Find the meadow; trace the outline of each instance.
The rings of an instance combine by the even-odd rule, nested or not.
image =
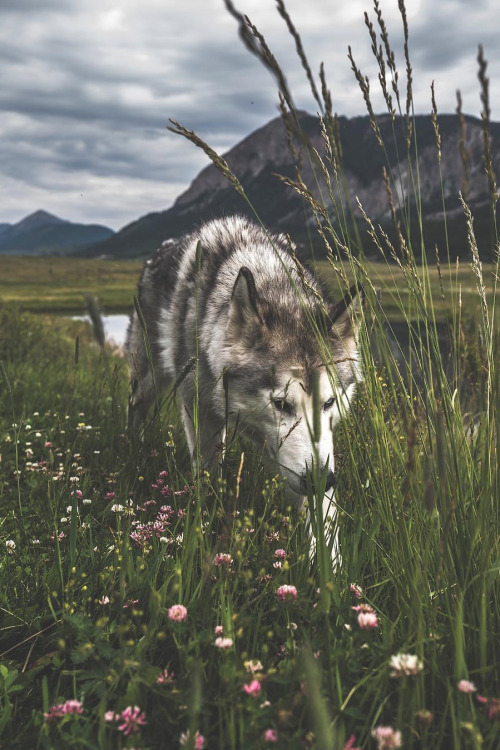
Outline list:
[[[314,523],[317,552],[312,558],[304,518],[285,498],[281,479],[263,471],[260,448],[235,439],[214,472],[193,474],[173,390],[148,422],[143,444],[126,433],[128,375],[120,352],[96,342],[88,325],[43,311],[75,312],[87,292],[99,294],[107,312],[129,310],[139,264],[110,264],[110,288],[98,265],[57,260],[61,296],[47,301],[46,286],[37,282],[32,259],[23,261],[2,278],[0,321],[0,744],[9,748],[315,748],[319,750],[455,749],[496,750],[500,747],[500,534],[498,264],[482,265],[469,222],[470,265],[455,266],[452,247],[440,248],[441,265],[416,264],[419,240],[408,233],[409,204],[419,195],[417,178],[394,215],[400,245],[394,248],[366,216],[366,226],[380,248],[380,263],[368,263],[358,252],[345,220],[341,163],[328,90],[322,79],[321,107],[326,141],[318,172],[332,201],[327,209],[298,176],[295,185],[315,215],[326,258],[319,269],[337,295],[353,278],[364,288],[366,303],[357,312],[364,376],[350,410],[335,434],[337,518],[342,563],[333,566],[321,524]],[[239,192],[245,193],[223,160],[194,134],[175,124],[175,129],[206,150]],[[291,96],[276,68],[285,120],[296,124]],[[248,27],[268,68],[276,64],[258,30]],[[403,123],[411,132],[411,96],[397,94]],[[485,169],[492,188],[491,209],[496,234],[496,182],[486,157]],[[407,141],[409,174],[414,170],[412,133]],[[56,273],[41,259],[37,278]],[[399,86],[390,65],[381,81]],[[308,501],[314,519],[318,500],[310,489]],[[487,89],[485,83],[485,149],[487,158]],[[397,321],[401,339],[388,336]],[[438,117],[436,112],[436,156],[439,160]]]
[[[0,301],[5,304],[16,305],[27,311],[60,313],[77,315],[84,313],[86,304],[85,299],[87,295],[98,297],[103,308],[109,313],[129,313],[138,278],[143,265],[142,261],[126,261],[94,260],[66,257],[28,257],[7,255],[0,257]]]

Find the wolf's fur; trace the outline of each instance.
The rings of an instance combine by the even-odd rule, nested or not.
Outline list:
[[[360,371],[351,306],[355,289],[335,306],[325,301],[312,275],[293,258],[285,236],[270,236],[243,217],[235,216],[206,223],[197,231],[179,241],[165,243],[146,264],[139,283],[138,299],[147,332],[146,340],[137,312],[132,315],[126,345],[132,384],[128,424],[133,433],[141,432],[147,411],[166,386],[184,375],[179,385],[185,431],[192,458],[201,455],[203,466],[214,466],[227,433],[237,425],[239,432],[261,445],[272,466],[286,478],[287,490],[298,499],[305,495],[307,473],[315,458],[321,470],[328,465],[327,489],[333,485],[334,462],[333,429],[349,405]],[[313,437],[314,393],[319,394],[320,432]],[[198,433],[196,437],[193,404],[198,403]],[[154,366],[154,378],[149,365],[150,358]],[[323,512],[332,502],[328,496]],[[189,361],[196,361],[196,366],[189,368]]]

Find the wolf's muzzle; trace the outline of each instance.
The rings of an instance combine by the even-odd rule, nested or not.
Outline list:
[[[334,472],[328,471],[325,489],[325,492],[330,490],[334,488],[337,482]],[[301,482],[302,488],[304,493],[307,492],[307,484],[306,477],[302,477]],[[311,475],[311,481],[314,489],[314,481]]]
[[[326,486],[325,490],[327,491],[335,487],[336,481],[335,475],[332,471],[328,471]]]

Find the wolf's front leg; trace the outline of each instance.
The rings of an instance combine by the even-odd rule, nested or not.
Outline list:
[[[330,552],[332,563],[334,570],[341,566],[341,558],[338,539],[338,527],[336,522],[337,510],[333,490],[323,496],[321,507],[321,517],[318,512],[315,516],[323,523],[325,543]],[[306,521],[310,543],[310,553],[309,555],[311,562],[315,556],[317,544],[317,538],[318,534],[315,530],[311,517],[311,511],[307,502],[307,498],[304,497],[299,500],[299,511],[305,510],[306,514]]]
[[[183,416],[183,422],[193,468],[210,469],[215,466],[222,451],[222,444],[224,429],[222,421],[213,414],[210,409],[204,409],[200,405],[198,416],[198,435],[196,432],[194,419],[192,410],[188,409],[185,404],[182,404],[181,412]]]

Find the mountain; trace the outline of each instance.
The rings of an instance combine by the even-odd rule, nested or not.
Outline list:
[[[82,248],[110,238],[114,234],[113,230],[101,225],[91,225],[74,223],[63,220],[43,210],[37,210],[14,225],[0,224],[0,254],[29,254],[33,255],[48,254],[56,255],[70,253]]]
[[[388,115],[377,119],[386,154],[378,145],[368,117],[338,118],[338,125],[342,154],[344,195],[335,188],[333,197],[337,203],[347,194],[365,251],[375,256],[377,251],[367,234],[366,226],[354,198],[359,199],[367,215],[385,228],[391,239],[395,239],[382,171],[388,162],[398,187],[393,201],[406,194],[412,183],[419,181],[425,243],[431,258],[436,244],[444,255],[446,246],[442,202],[444,198],[447,214],[447,229],[453,257],[468,254],[466,226],[458,195],[462,188],[464,168],[460,154],[460,127],[457,115],[440,115],[439,126],[442,143],[441,167],[443,178],[441,183],[434,128],[431,116],[416,116],[414,124],[418,142],[418,160],[412,147],[409,164],[406,155],[406,122],[398,116],[393,123]],[[275,231],[287,231],[302,247],[302,255],[307,255],[311,240],[317,242],[314,218],[308,206],[295,191],[281,182],[275,173],[294,179],[294,162],[289,152],[284,124],[278,117],[244,139],[225,155],[226,160],[243,185],[249,200],[266,226]],[[210,165],[200,172],[191,185],[168,210],[149,214],[126,226],[112,237],[87,249],[84,253],[95,256],[133,257],[150,254],[164,239],[181,236],[205,220],[237,211],[252,216],[246,203],[235,191],[215,166]],[[481,120],[466,116],[466,149],[470,163],[470,174],[468,187],[469,203],[475,217],[475,230],[480,249],[486,259],[492,245],[492,230],[487,179],[484,170]],[[301,136],[323,155],[324,145],[318,118],[299,112]],[[315,175],[321,176],[317,159],[300,144],[301,139],[295,133],[294,144],[302,154],[304,182],[310,186],[315,184]],[[500,123],[491,123],[491,148],[494,171],[498,174],[500,165]],[[420,247],[419,224],[414,204],[410,211],[412,234],[416,247]],[[327,190],[322,188],[322,197],[332,206]]]

